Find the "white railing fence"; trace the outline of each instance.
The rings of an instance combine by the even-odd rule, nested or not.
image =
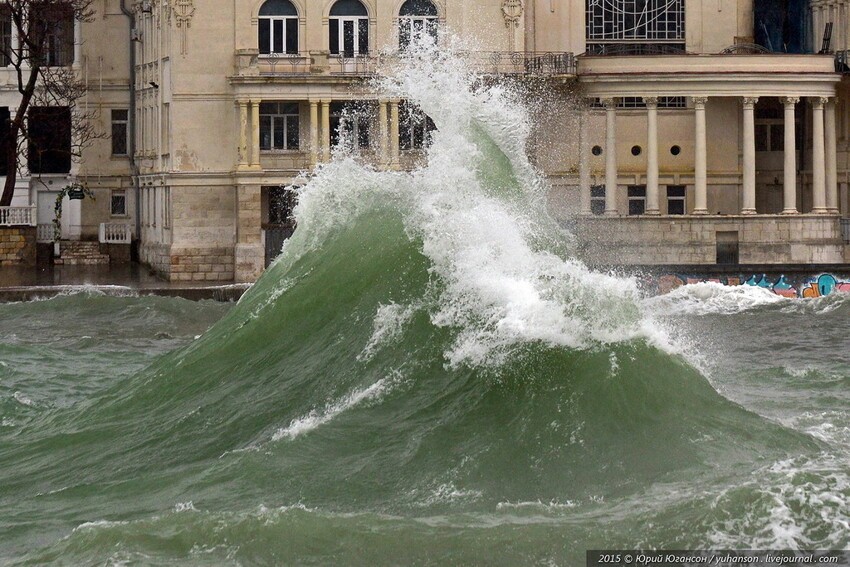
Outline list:
[[[99,243],[118,244],[127,244],[131,243],[131,230],[130,225],[123,223],[101,223],[99,227]]]
[[[0,226],[36,226],[36,208],[34,205],[25,207],[0,207]]]
[[[55,229],[53,223],[46,224],[37,224],[37,242],[42,243],[49,243],[54,241],[55,233]]]

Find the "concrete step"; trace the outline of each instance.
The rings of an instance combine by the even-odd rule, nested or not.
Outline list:
[[[60,241],[60,257],[54,259],[54,265],[101,265],[110,263],[110,258],[108,254],[104,254],[100,252],[100,246],[98,242],[88,241]]]

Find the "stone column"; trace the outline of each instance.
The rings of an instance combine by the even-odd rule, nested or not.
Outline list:
[[[743,97],[743,199],[742,214],[756,214],[756,179],[755,146],[754,107],[758,100],[758,97]]]
[[[74,30],[73,53],[73,58],[72,65],[79,68],[82,64],[82,20],[74,18]]]
[[[385,100],[378,100],[378,110],[379,142],[379,161],[382,165],[389,163],[389,135],[388,112],[388,102]]]
[[[707,214],[707,155],[706,122],[705,106],[707,101],[707,97],[693,97],[693,101],[695,109],[695,206],[692,214]]]
[[[328,161],[330,157],[330,100],[321,100],[321,119],[322,123],[321,132],[321,156],[322,161]]]
[[[587,134],[588,121],[589,117],[587,109],[581,109],[579,116],[579,177],[580,199],[580,213],[584,215],[588,215],[592,214],[591,207],[591,186],[589,156],[588,145],[589,147],[589,140]]]
[[[309,141],[310,147],[309,162],[311,166],[316,164],[318,162],[319,154],[319,119],[318,108],[319,102],[316,100],[309,100],[309,106],[310,112],[309,119],[310,137]]]
[[[816,97],[811,100],[813,127],[812,133],[813,139],[812,162],[813,194],[813,204],[812,213],[823,214],[827,212],[826,203],[825,164],[824,129],[824,105],[826,101],[826,97]]]
[[[613,98],[602,99],[602,101],[606,109],[606,145],[605,149],[606,163],[605,204],[605,215],[617,215],[616,199],[617,177],[616,134],[616,108],[617,100]]]
[[[239,109],[240,133],[240,137],[238,149],[238,164],[237,169],[244,169],[248,168],[250,158],[249,153],[248,141],[249,133],[249,114],[248,101],[240,100],[236,102]]]
[[[260,100],[250,100],[251,108],[252,133],[251,138],[251,160],[250,167],[253,169],[260,169],[260,118],[259,114],[260,110]]]
[[[659,192],[658,142],[657,129],[657,103],[658,99],[655,97],[645,97],[644,99],[647,109],[647,180],[646,203],[646,215],[658,215],[660,211]]]
[[[796,152],[795,119],[795,105],[799,101],[799,97],[782,97],[782,101],[784,106],[784,199],[783,214],[797,214],[796,201]]]
[[[390,118],[390,163],[392,168],[397,168],[400,164],[399,137],[399,99],[394,99],[389,102]]]
[[[825,158],[826,176],[826,206],[829,212],[835,214],[839,213],[838,187],[837,176],[837,151],[836,128],[836,116],[835,97],[830,97],[827,102],[825,109],[825,150],[826,154]]]
[[[254,282],[264,270],[265,253],[262,241],[261,206],[261,187],[257,185],[237,185],[237,216],[236,239],[234,254],[235,271],[234,276],[236,282]]]

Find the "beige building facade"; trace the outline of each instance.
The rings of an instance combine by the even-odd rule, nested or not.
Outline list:
[[[93,239],[114,233],[137,242],[140,260],[173,281],[254,281],[293,229],[288,215],[293,198],[283,187],[303,183],[303,173],[330,157],[332,146],[344,139],[381,168],[404,169],[421,157],[432,124],[402,100],[381,98],[368,85],[378,66],[416,34],[450,32],[474,40],[475,50],[465,55],[485,74],[543,80],[556,96],[533,138],[532,157],[552,181],[551,209],[584,237],[586,259],[598,264],[836,264],[845,262],[844,217],[850,217],[850,76],[847,72],[850,0],[799,0],[801,13],[773,13],[757,0],[471,0],[227,0],[97,0],[94,19],[76,26],[73,65],[90,85],[85,103],[95,109],[106,138],[97,140],[67,174],[23,176],[13,206],[36,206],[39,226],[48,223],[57,189],[73,178],[91,187],[98,199],[69,202],[62,238]],[[0,103],[13,108],[16,96],[8,79]],[[788,37],[789,21],[801,31]]]

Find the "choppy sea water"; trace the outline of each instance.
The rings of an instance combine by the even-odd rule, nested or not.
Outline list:
[[[384,564],[582,565],[588,548],[850,548],[850,352],[847,336],[850,296],[837,294],[814,300],[785,299],[760,288],[698,284],[649,298],[634,279],[591,272],[572,257],[572,239],[544,211],[545,184],[524,158],[528,115],[509,90],[475,80],[452,58],[419,53],[378,87],[416,101],[439,126],[425,166],[412,173],[378,172],[341,152],[301,189],[297,230],[278,260],[236,306],[162,298],[110,297],[86,291],[40,302],[0,305],[0,564],[139,565]]]

